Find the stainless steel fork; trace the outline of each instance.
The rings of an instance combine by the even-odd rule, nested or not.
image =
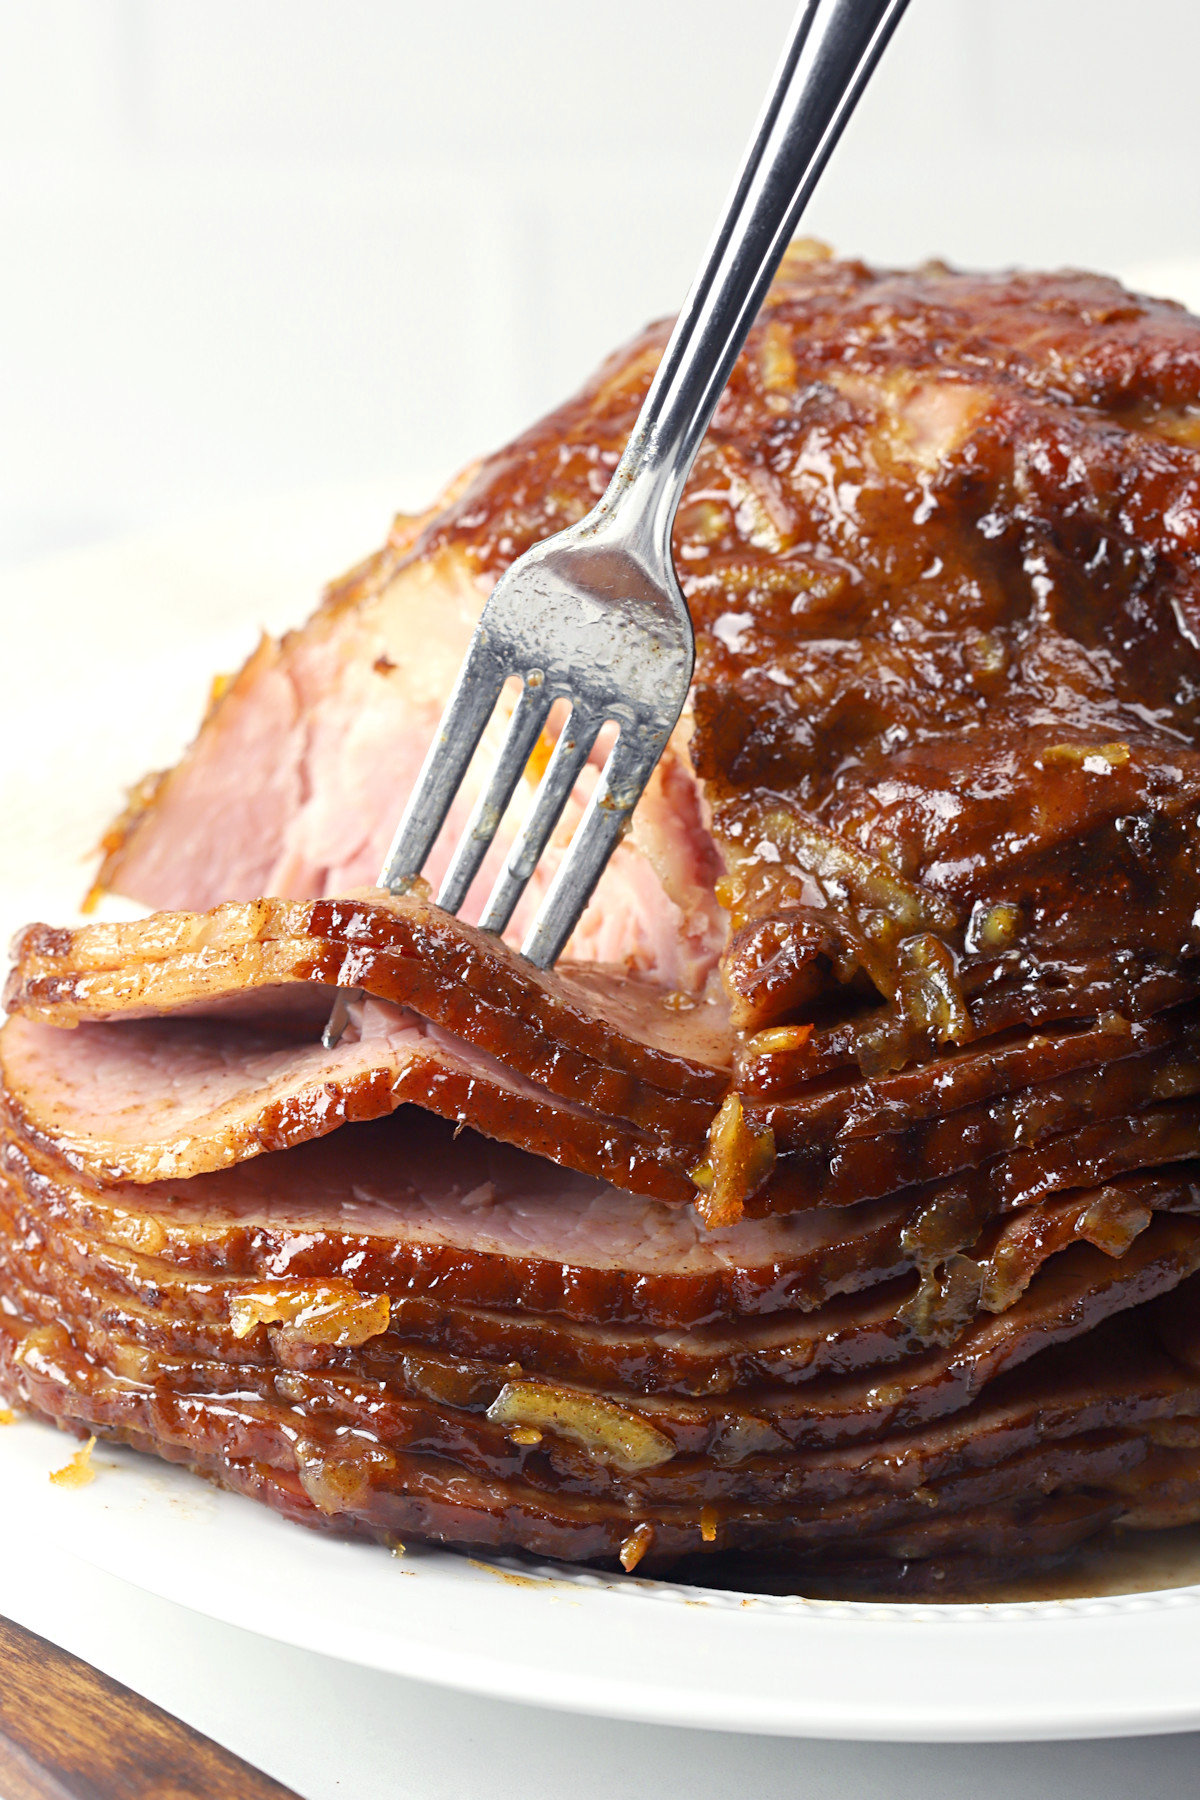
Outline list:
[[[618,725],[617,739],[522,948],[535,965],[552,966],[570,936],[670,736],[690,689],[694,635],[672,563],[671,531],[682,488],[725,383],[817,179],[907,4],[907,0],[804,0],[728,205],[677,322],[620,463],[601,501],[583,520],[524,553],[497,583],[484,609],[448,705],[381,872],[380,885],[401,894],[420,874],[508,678],[519,676],[523,685],[500,754],[437,894],[438,905],[456,913],[482,863],[556,700],[572,706],[531,806],[480,922],[488,931],[503,932],[606,721]],[[324,1039],[335,1043],[346,1021],[345,999],[340,995]]]

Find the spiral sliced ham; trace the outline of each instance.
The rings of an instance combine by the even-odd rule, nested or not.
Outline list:
[[[714,1555],[802,1587],[881,1568],[941,1570],[1061,1557],[1098,1530],[1153,1530],[1200,1516],[1200,321],[1095,277],[879,273],[800,247],[786,261],[724,396],[680,506],[674,555],[698,637],[689,708],[558,969],[542,973],[473,923],[562,723],[554,718],[461,918],[369,888],[489,585],[524,548],[588,508],[623,446],[665,339],[655,326],[569,404],[464,479],[328,594],[314,618],[222,684],[179,768],[144,784],[109,837],[100,882],[160,910],[135,924],[28,928],[17,941],[0,1046],[0,1383],[23,1406],[185,1462],[312,1525],[693,1572]],[[502,707],[426,872],[436,885],[504,723]],[[510,934],[517,943],[596,775],[589,767]],[[351,1027],[332,1051],[318,1034],[336,987],[356,990]]]

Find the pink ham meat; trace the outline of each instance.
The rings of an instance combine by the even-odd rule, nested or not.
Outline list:
[[[215,699],[199,736],[181,764],[141,795],[119,832],[100,883],[154,907],[203,909],[229,899],[340,894],[375,880],[443,707],[489,586],[473,577],[466,559],[454,551],[406,562],[400,539],[332,590],[308,627],[277,642],[266,639]],[[702,989],[725,940],[724,919],[712,893],[719,866],[706,827],[683,726],[675,736],[567,951],[573,958],[627,968],[676,991]],[[436,889],[499,744],[512,696],[498,712],[424,873]],[[555,841],[515,913],[507,937],[520,943],[591,789],[594,765],[581,780]],[[469,922],[478,919],[521,817],[515,804],[461,910]]]

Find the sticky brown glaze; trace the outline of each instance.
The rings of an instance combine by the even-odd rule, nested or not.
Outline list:
[[[1109,1122],[1114,1145],[1127,1138],[1139,1117],[1158,1101],[1176,1096],[1182,1102],[1200,1088],[1200,1066],[1189,1052],[1164,1048],[1108,1066],[1100,1072],[1080,1071],[1012,1094],[915,1121],[896,1131],[869,1137],[852,1136],[808,1144],[786,1105],[746,1108],[747,1119],[774,1127],[781,1151],[768,1186],[747,1197],[742,1208],[749,1217],[768,1210],[787,1211],[807,1205],[835,1205],[877,1196],[1045,1146]]]
[[[1168,964],[1149,954],[1117,948],[1076,959],[1041,958],[1033,954],[1014,952],[960,968],[962,992],[968,1001],[975,1032],[972,1041],[986,1050],[988,1038],[1011,1036],[1017,1028],[1024,1037],[1086,1026],[1122,1033],[1125,1024],[1147,1020],[1200,996],[1200,966]],[[888,1025],[888,1008],[871,1005],[843,1021],[810,1026],[805,1024],[739,1034],[738,1086],[752,1098],[758,1090],[760,1075],[767,1075],[767,1092],[789,1091],[841,1072],[857,1078],[865,1034]],[[933,1047],[926,1060],[935,1077],[956,1066],[960,1049],[950,1042]],[[865,1079],[876,1082],[894,1070],[879,1069]],[[764,929],[773,930],[771,919],[760,922]]]
[[[719,407],[680,508],[674,553],[697,628],[694,758],[731,872],[723,893],[738,928],[727,979],[760,1026],[883,992],[892,1009],[890,1041],[865,1047],[868,1061],[902,1063],[914,1045],[965,1029],[936,1004],[939,974],[960,976],[998,935],[1027,952],[1070,959],[1119,945],[1177,960],[1193,954],[1198,881],[1192,846],[1200,780],[1196,751],[1200,601],[1194,568],[1200,541],[1200,325],[1179,307],[1130,295],[1107,279],[1082,274],[973,276],[932,265],[911,273],[880,272],[799,250],[783,268]],[[583,512],[607,479],[657,361],[664,331],[655,329],[609,366],[583,395],[486,464],[456,503],[427,527],[424,546],[458,545],[490,576],[537,539]],[[761,990],[761,918],[775,918],[779,992],[773,1003]]]

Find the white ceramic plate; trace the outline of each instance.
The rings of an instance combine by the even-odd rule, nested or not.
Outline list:
[[[1100,1599],[992,1606],[868,1605],[730,1595],[561,1568],[533,1573],[416,1547],[403,1557],[301,1531],[261,1508],[151,1459],[100,1446],[89,1486],[62,1489],[47,1480],[74,1446],[50,1428],[26,1420],[0,1431],[0,1530],[9,1545],[36,1535],[158,1594],[224,1621],[361,1664],[495,1696],[657,1723],[830,1737],[936,1740],[1095,1736],[1200,1727],[1200,1586]],[[238,660],[260,616],[274,625],[305,615],[321,575],[360,554],[387,519],[383,501],[339,497],[325,508],[276,509],[274,523],[214,522],[192,532],[63,558],[0,577],[0,624],[7,646],[0,738],[0,926],[41,914],[65,923],[88,879],[86,853],[127,780],[177,753],[201,705],[209,671]]]
[[[503,1698],[656,1723],[826,1737],[934,1740],[1083,1737],[1183,1729],[1200,1724],[1200,1586],[1112,1599],[996,1606],[872,1605],[739,1596],[557,1567],[532,1570],[413,1546],[400,1558],[373,1546],[328,1539],[288,1524],[266,1509],[136,1453],[98,1445],[91,1484],[62,1489],[47,1480],[75,1449],[73,1441],[43,1425],[21,1421],[0,1436],[0,1528],[7,1543],[27,1542],[30,1533],[173,1601],[229,1623],[371,1667]]]

